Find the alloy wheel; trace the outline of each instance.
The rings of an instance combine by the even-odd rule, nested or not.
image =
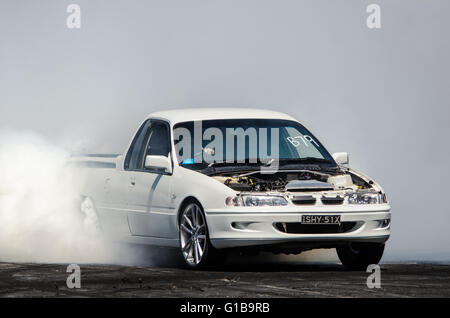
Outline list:
[[[192,203],[187,205],[183,212],[180,222],[180,237],[182,253],[186,262],[191,265],[196,266],[202,261],[207,246],[206,225],[205,219],[200,207],[196,203]]]

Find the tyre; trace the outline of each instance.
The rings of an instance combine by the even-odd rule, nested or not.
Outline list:
[[[204,212],[201,206],[198,202],[192,200],[183,205],[180,216],[179,225],[179,233],[181,254],[187,267],[193,269],[203,269],[217,265],[225,260],[224,254],[213,247],[210,243],[208,229]]]
[[[381,259],[383,255],[385,244],[383,243],[352,243],[347,245],[337,247],[336,250],[339,258],[342,264],[346,267],[353,270],[366,270],[368,265],[373,264],[378,264]]]

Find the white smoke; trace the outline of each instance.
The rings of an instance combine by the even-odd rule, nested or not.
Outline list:
[[[75,173],[67,164],[70,157],[69,152],[48,142],[37,134],[30,132],[2,132],[0,136],[0,261],[29,262],[66,262],[91,263],[95,262],[108,263],[123,263],[125,258],[128,262],[133,263],[134,253],[104,241],[97,235],[88,230],[96,222],[89,213],[83,214],[80,208],[80,200],[77,189],[81,186],[82,181],[79,177],[79,173]]]

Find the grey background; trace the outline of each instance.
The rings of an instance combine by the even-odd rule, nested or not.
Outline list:
[[[141,120],[150,112],[167,108],[232,106],[268,108],[290,113],[306,125],[332,151],[349,151],[352,166],[375,178],[385,189],[392,204],[393,232],[384,261],[418,260],[449,261],[450,257],[450,211],[447,191],[450,177],[448,163],[450,55],[450,2],[445,0],[361,1],[239,0],[141,1],[83,0],[63,1],[0,0],[0,129],[37,131],[54,142],[74,150],[121,152]],[[66,27],[66,8],[72,2],[82,6],[82,29],[72,31]],[[366,27],[366,6],[377,2],[381,7],[382,29],[372,31]]]

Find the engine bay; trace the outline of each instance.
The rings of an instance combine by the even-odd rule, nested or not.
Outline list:
[[[373,184],[372,180],[365,180],[353,173],[346,171],[332,174],[314,171],[304,170],[295,170],[293,171],[282,171],[271,174],[264,174],[259,171],[244,174],[222,175],[213,176],[214,179],[236,191],[243,192],[310,192],[327,191],[350,190],[354,191],[364,189],[371,189]]]

